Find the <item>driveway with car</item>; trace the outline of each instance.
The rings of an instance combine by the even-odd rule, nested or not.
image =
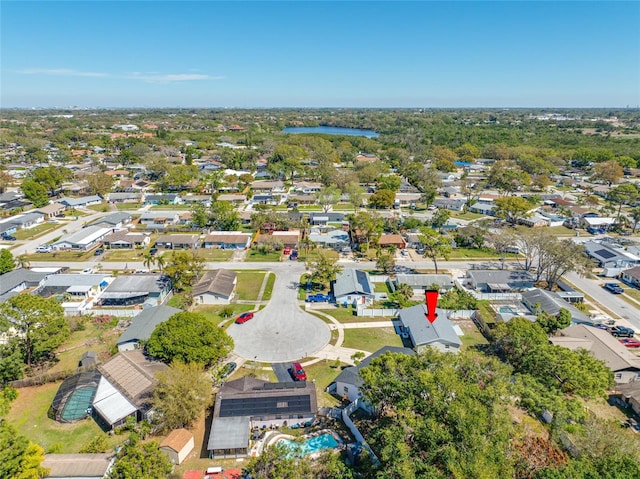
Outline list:
[[[263,309],[255,312],[252,319],[242,324],[231,324],[227,330],[228,334],[234,339],[235,344],[234,353],[243,358],[263,362],[289,362],[311,356],[323,348],[329,341],[331,336],[329,328],[325,322],[301,309],[297,298],[299,277],[305,272],[304,264],[288,261],[275,265],[269,269],[275,273],[276,278],[271,299],[268,305]]]

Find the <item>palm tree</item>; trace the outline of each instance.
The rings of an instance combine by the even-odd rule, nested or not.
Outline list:
[[[161,272],[163,272],[163,269],[166,264],[166,259],[161,255],[157,255],[159,256],[155,256],[155,263]]]
[[[30,262],[26,255],[21,255],[15,258],[15,263],[18,268],[22,268],[26,269],[30,267]]]
[[[636,207],[631,210],[631,217],[633,221],[633,229],[632,233],[635,234],[637,226],[640,221],[640,207]]]
[[[409,285],[405,283],[400,283],[397,288],[397,292],[407,301],[411,299],[413,297],[414,293],[413,288]]]
[[[143,256],[143,264],[147,269],[149,272],[151,266],[155,261],[155,260],[154,256],[149,252],[145,252]]]

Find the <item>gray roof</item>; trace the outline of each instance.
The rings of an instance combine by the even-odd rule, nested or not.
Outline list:
[[[103,478],[116,457],[110,453],[89,453],[85,454],[46,454],[41,466],[50,470],[46,477],[49,478],[68,478],[77,477],[86,479],[91,478]]]
[[[87,203],[96,201],[101,202],[102,198],[97,195],[86,196],[88,197],[74,198],[63,198],[57,201],[61,203],[71,207],[75,206],[79,206],[87,204]]]
[[[14,218],[11,221],[11,223],[18,224],[28,224],[36,221],[41,218],[44,218],[45,214],[38,212],[29,212]]]
[[[539,304],[542,311],[554,316],[558,314],[561,309],[565,309],[570,312],[574,321],[586,322],[590,324],[591,322],[588,316],[563,299],[556,293],[536,288],[522,293],[523,300],[532,307],[537,304]],[[537,311],[531,311],[535,313]]]
[[[144,309],[144,310],[132,319],[130,326],[123,333],[118,340],[116,344],[120,344],[132,341],[148,340],[155,329],[157,325],[167,320],[176,313],[182,312],[182,310],[175,308],[161,305]]]
[[[409,330],[415,346],[428,345],[432,343],[439,342],[451,345],[458,347],[462,344],[460,339],[453,328],[453,324],[447,317],[446,313],[442,309],[437,309],[437,319],[431,324],[426,318],[427,310],[425,304],[421,304],[401,310],[398,317],[403,326]]]
[[[333,285],[333,289],[335,297],[338,297],[354,293],[372,296],[374,295],[374,289],[367,272],[350,268],[346,268],[341,272],[336,275],[336,279]]]
[[[158,293],[164,290],[167,285],[168,277],[158,274],[138,274],[136,275],[124,275],[116,277],[110,284],[105,291],[111,293],[129,293],[133,292]]]
[[[176,194],[151,194],[145,196],[145,201],[158,201],[167,200],[171,201],[175,200],[178,195]]]
[[[454,286],[453,279],[450,275],[444,274],[397,274],[396,279],[397,284],[404,283],[414,288],[427,287],[435,283],[444,288],[451,288]]]
[[[130,213],[124,212],[115,212],[106,216],[95,221],[93,224],[97,225],[102,224],[117,225],[131,220],[132,216]]]
[[[210,451],[214,450],[229,449],[242,449],[248,447],[249,442],[250,416],[239,416],[237,417],[218,417],[213,419],[208,441],[207,449]]]
[[[90,225],[75,232],[67,235],[62,236],[59,240],[52,244],[56,245],[64,243],[79,244],[83,244],[85,239],[95,235],[95,236],[99,238],[104,236],[110,232],[110,228],[106,228],[99,225]]]
[[[348,244],[350,240],[348,233],[342,230],[337,229],[326,233],[309,233],[309,239],[314,242],[320,243],[331,244]]]
[[[209,293],[227,298],[231,297],[235,288],[237,274],[232,271],[224,269],[217,269],[205,273],[199,282],[192,288],[192,296],[196,296]]]
[[[472,210],[473,209],[485,212],[493,211],[496,207],[496,205],[492,204],[476,203],[471,206]]]
[[[163,218],[175,218],[179,216],[179,212],[173,211],[144,211],[140,217],[141,220],[145,220]]]
[[[358,364],[358,365],[345,368],[334,380],[333,382],[341,382],[355,385],[359,388],[363,382],[359,375],[360,370],[370,364],[372,360],[383,355],[388,352],[393,353],[398,353],[408,355],[412,355],[416,353],[410,348],[387,346],[384,347],[370,355]]]
[[[24,283],[28,286],[37,286],[49,273],[31,271],[28,269],[20,268],[0,275],[0,294],[3,295]]]
[[[534,277],[529,272],[521,270],[468,270],[467,275],[475,281],[475,283],[508,284],[518,282],[534,282]]]
[[[59,286],[63,286],[67,287],[72,286],[95,286],[100,284],[109,276],[104,274],[55,274],[51,275],[48,275],[43,283],[42,287]]]

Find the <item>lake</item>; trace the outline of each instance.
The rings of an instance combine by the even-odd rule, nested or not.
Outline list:
[[[379,134],[372,130],[368,130],[352,128],[335,127],[323,126],[319,126],[317,127],[291,127],[283,129],[284,133],[300,134],[304,133],[307,134],[311,133],[356,136],[363,136],[369,138],[374,138],[379,136]]]

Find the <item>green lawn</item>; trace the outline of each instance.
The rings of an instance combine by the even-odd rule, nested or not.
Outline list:
[[[40,253],[25,256],[26,259],[31,262],[38,261],[74,262],[81,262],[89,260],[93,257],[93,251],[84,252],[62,251],[64,252]]]
[[[144,249],[111,249],[105,251],[104,256],[104,261],[113,261],[111,262],[120,261],[143,261],[143,258],[145,251]]]
[[[464,322],[461,326],[464,334],[461,338],[462,342],[462,349],[466,349],[471,348],[478,345],[484,345],[489,344],[487,340],[472,321],[467,321],[469,322]]]
[[[116,207],[118,211],[126,211],[137,210],[141,208],[143,204],[139,203],[116,203]]]
[[[637,301],[640,301],[640,291],[630,286],[625,284],[621,284],[624,290],[624,295],[627,295]]]
[[[553,227],[544,227],[543,230],[546,234],[553,236],[576,236],[576,231],[572,229],[567,228],[563,226],[555,226]],[[515,228],[521,231],[527,231],[532,229],[528,227],[523,225],[517,225]]]
[[[449,257],[450,260],[465,259],[492,258],[497,259],[501,257],[508,259],[516,258],[518,256],[513,254],[507,253],[500,253],[492,249],[486,248],[481,249],[471,248],[454,248]]]
[[[17,428],[19,432],[34,442],[40,445],[47,451],[54,445],[58,448],[60,453],[78,453],[82,446],[96,436],[103,433],[101,429],[94,420],[90,418],[69,424],[61,424],[49,418],[47,414],[52,401],[61,383],[57,382],[38,386],[18,389],[18,398],[12,404],[11,410],[5,419]],[[123,434],[119,436],[108,436],[109,445],[113,447],[127,439]]]
[[[339,253],[332,249],[326,249],[320,248],[314,249],[309,251],[309,255],[307,256],[304,248],[299,248],[299,256],[298,261],[305,261],[308,259],[313,260],[318,257],[318,254],[321,253],[329,259],[336,261],[339,259]]]
[[[184,204],[179,204],[175,205],[155,205],[151,206],[151,210],[155,210],[170,211],[175,210],[184,211],[188,211],[192,209],[192,206]]]
[[[459,213],[459,214],[455,212],[451,212],[453,217],[457,219],[461,219],[470,221],[475,220],[486,217],[485,215],[469,212]]]
[[[32,239],[40,236],[44,234],[57,228],[63,226],[59,223],[43,223],[31,228],[18,230],[13,235],[16,239],[21,240]]]
[[[372,353],[385,346],[393,346],[402,347],[403,344],[400,336],[396,334],[394,328],[389,327],[387,328],[377,328],[347,329],[344,330],[344,340],[343,347],[367,351]]]
[[[372,284],[374,284],[374,292],[381,293],[388,293],[390,292],[388,286],[386,282],[377,282]]]
[[[205,261],[216,262],[222,262],[227,261],[231,259],[233,255],[233,251],[214,248],[202,248],[197,250],[197,256],[205,259]]]
[[[280,261],[281,257],[281,253],[277,252],[268,253],[264,254],[256,250],[250,250],[247,254],[245,260],[247,262],[275,262]]]
[[[351,305],[346,308],[342,307],[338,307],[318,310],[335,318],[339,322],[352,322],[357,321],[357,317],[355,314],[355,310]]]
[[[267,282],[263,295],[262,300],[266,301],[270,300],[272,295],[276,277],[274,274],[270,273],[268,277]]]
[[[266,273],[259,271],[237,271],[236,299],[241,300],[256,301]]]
[[[229,318],[224,318],[219,314],[224,308],[231,307],[233,314],[229,317],[232,318],[244,312],[253,310],[255,306],[248,304],[233,304],[229,305],[201,305],[194,308],[193,312],[202,314],[216,325]]]
[[[340,401],[324,391],[334,380],[341,371],[341,369],[330,367],[333,365],[333,361],[322,361],[309,366],[304,367],[308,380],[314,382],[316,386],[316,390],[318,394],[319,407],[332,407],[340,405]]]
[[[89,205],[85,208],[98,212],[108,212],[110,209],[109,205],[105,202],[100,204],[94,205]]]

